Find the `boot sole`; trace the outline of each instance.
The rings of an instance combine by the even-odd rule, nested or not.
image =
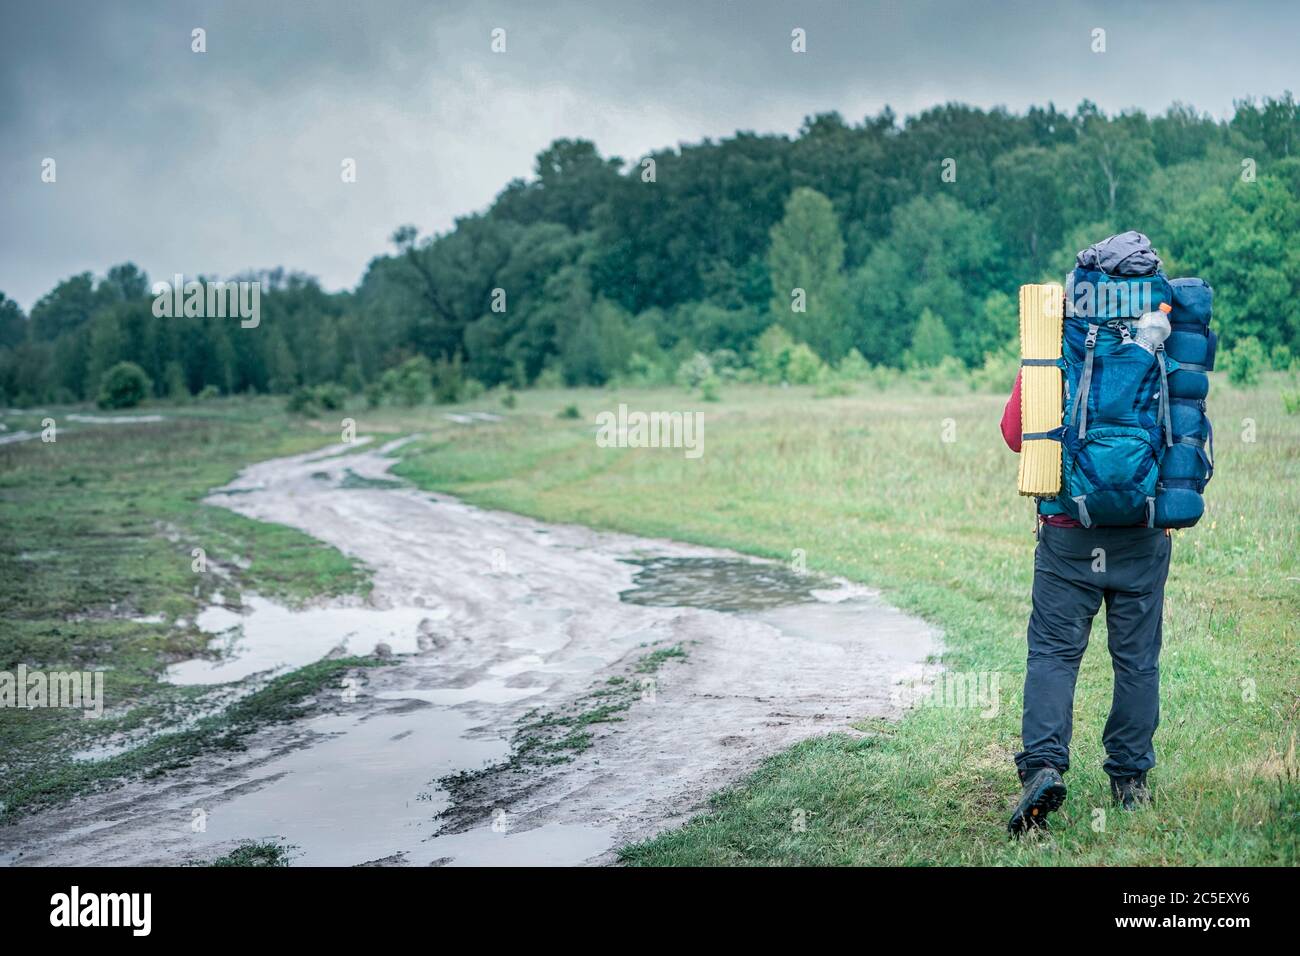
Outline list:
[[[1046,818],[1048,814],[1057,810],[1063,803],[1067,794],[1067,789],[1063,783],[1052,783],[1043,788],[1018,818],[1014,817],[1008,825],[1009,832],[1014,836],[1018,836],[1030,829],[1046,825]]]

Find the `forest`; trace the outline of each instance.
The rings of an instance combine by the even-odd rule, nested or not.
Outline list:
[[[235,319],[155,315],[150,277],[130,262],[68,277],[36,302],[28,314],[0,292],[0,404],[23,406],[102,399],[109,370],[129,362],[140,368],[143,397],[175,401],[216,394],[329,392],[386,401],[452,400],[481,388],[708,380],[712,375],[810,381],[832,370],[939,365],[978,369],[1014,353],[1017,286],[1065,274],[1077,250],[1111,233],[1134,228],[1150,235],[1169,275],[1201,275],[1215,287],[1215,322],[1222,348],[1288,369],[1300,347],[1300,106],[1290,94],[1238,101],[1230,120],[1217,120],[1180,103],[1155,116],[1132,110],[1109,116],[1087,100],[1070,113],[1049,105],[1018,114],[949,103],[903,119],[887,108],[855,124],[834,112],[811,116],[795,136],[742,133],[629,158],[605,156],[588,140],[558,139],[538,155],[533,177],[507,183],[487,210],[461,217],[447,233],[426,236],[416,225],[398,225],[355,289],[328,293],[312,277],[278,268],[225,279],[260,282],[260,321],[248,328]]]

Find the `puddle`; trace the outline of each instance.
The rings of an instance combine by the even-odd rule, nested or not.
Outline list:
[[[829,587],[832,583],[818,576],[797,573],[785,565],[741,559],[702,557],[661,557],[626,561],[640,568],[633,578],[635,587],[621,592],[620,597],[624,602],[659,607],[694,607],[726,612],[752,611],[814,601],[816,589]]]
[[[141,415],[104,416],[83,414],[68,414],[67,420],[81,423],[98,424],[118,424],[151,423],[161,422],[165,420],[164,416],[155,414]]]
[[[493,830],[491,825],[460,833],[435,838],[428,844],[436,859],[445,859],[448,866],[567,866],[580,865],[600,855],[608,846],[613,835],[610,830],[598,827],[552,823],[525,830]]]
[[[199,613],[196,622],[200,629],[214,635],[208,648],[219,655],[218,660],[192,659],[168,666],[164,679],[177,685],[213,685],[239,680],[254,674],[297,668],[320,660],[336,650],[349,655],[371,654],[378,643],[386,644],[394,654],[412,654],[418,650],[419,627],[423,621],[438,619],[439,611],[425,607],[400,607],[384,610],[366,607],[334,607],[292,610],[256,595],[250,595],[243,614],[215,604]]]
[[[279,839],[296,846],[292,859],[294,865],[345,866],[390,857],[395,851],[415,854],[437,830],[436,815],[447,806],[445,794],[432,781],[463,768],[471,768],[504,758],[509,748],[503,739],[466,739],[471,722],[453,710],[425,707],[410,711],[380,714],[365,719],[337,714],[308,721],[307,728],[327,737],[313,746],[293,752],[258,769],[259,788],[207,809],[206,832],[198,835],[200,842],[219,843],[249,839]],[[439,854],[431,854],[428,859],[408,858],[408,862],[426,864]]]

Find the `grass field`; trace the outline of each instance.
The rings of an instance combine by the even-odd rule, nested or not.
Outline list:
[[[897,724],[863,724],[864,736],[814,739],[772,760],[743,784],[717,796],[711,811],[686,827],[623,853],[636,864],[1293,864],[1300,861],[1300,800],[1294,744],[1300,681],[1295,644],[1300,633],[1300,521],[1300,417],[1285,415],[1276,383],[1245,391],[1231,389],[1220,375],[1211,394],[1219,463],[1201,526],[1176,534],[1167,600],[1155,808],[1126,815],[1111,811],[1099,740],[1112,684],[1102,621],[1098,621],[1078,685],[1070,798],[1050,838],[1008,844],[1003,827],[1016,791],[1010,756],[1017,750],[1034,541],[1032,504],[1014,493],[1016,461],[997,432],[1001,396],[863,390],[856,396],[815,400],[809,390],[732,387],[718,403],[689,403],[679,391],[530,392],[504,423],[440,432],[407,452],[397,472],[427,487],[450,491],[479,504],[557,520],[727,547],[787,561],[801,548],[810,567],[879,586],[890,600],[944,628],[946,668],[961,674],[999,674],[1000,707],[991,719],[975,708],[921,707]],[[602,449],[595,443],[594,415],[621,402],[640,410],[696,408],[705,413],[704,455],[691,461],[678,449]],[[576,421],[557,414],[572,403],[582,414]]]
[[[1031,503],[1015,495],[1015,460],[996,431],[1002,397],[913,384],[820,400],[805,388],[727,387],[717,403],[695,403],[679,390],[525,391],[511,410],[491,396],[465,406],[505,415],[501,422],[457,426],[435,409],[352,411],[361,431],[424,432],[395,470],[410,480],[484,505],[556,520],[726,547],[784,560],[801,550],[809,567],[877,586],[893,601],[945,630],[943,662],[952,673],[999,675],[999,710],[920,707],[896,724],[863,722],[860,735],[814,739],[771,760],[693,823],[623,853],[633,864],[1295,864],[1300,856],[1300,799],[1294,743],[1300,687],[1296,650],[1300,604],[1296,507],[1300,502],[1300,417],[1284,414],[1277,380],[1251,390],[1233,390],[1219,377],[1211,393],[1219,464],[1201,526],[1176,535],[1167,605],[1156,807],[1133,816],[1110,812],[1099,739],[1111,692],[1103,622],[1099,621],[1079,679],[1070,798],[1050,838],[1009,844],[1002,830],[1016,789],[1010,758],[1017,748],[1033,545]],[[118,777],[153,772],[189,759],[217,740],[232,745],[257,722],[287,717],[329,675],[305,668],[197,736],[164,734],[110,762],[67,764],[67,755],[105,738],[166,730],[201,692],[158,682],[165,663],[196,651],[203,636],[183,622],[218,589],[255,590],[287,601],[366,590],[365,570],[291,529],[248,521],[199,500],[249,461],[305,450],[338,439],[334,424],[286,417],[279,402],[259,399],[165,409],[163,424],[70,429],[55,443],[0,446],[0,670],[24,662],[48,668],[108,667],[110,695],[133,703],[109,721],[81,721],[56,712],[0,712],[0,798],[10,815]],[[598,448],[594,415],[623,403],[639,411],[699,409],[705,415],[704,454],[689,460],[680,450]],[[192,574],[190,552],[199,545],[230,577]],[[35,416],[5,419],[11,429],[39,427]]]

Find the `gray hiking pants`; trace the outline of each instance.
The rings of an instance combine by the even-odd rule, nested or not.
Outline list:
[[[1064,528],[1041,524],[1036,552],[1022,726],[1023,750],[1014,757],[1022,777],[1048,764],[1065,773],[1069,765],[1074,690],[1081,660],[1087,645],[1093,618],[1104,600],[1114,678],[1113,701],[1103,737],[1106,773],[1115,778],[1144,772],[1154,766],[1153,736],[1159,721],[1159,658],[1164,591],[1172,544],[1164,530],[1143,528]]]

